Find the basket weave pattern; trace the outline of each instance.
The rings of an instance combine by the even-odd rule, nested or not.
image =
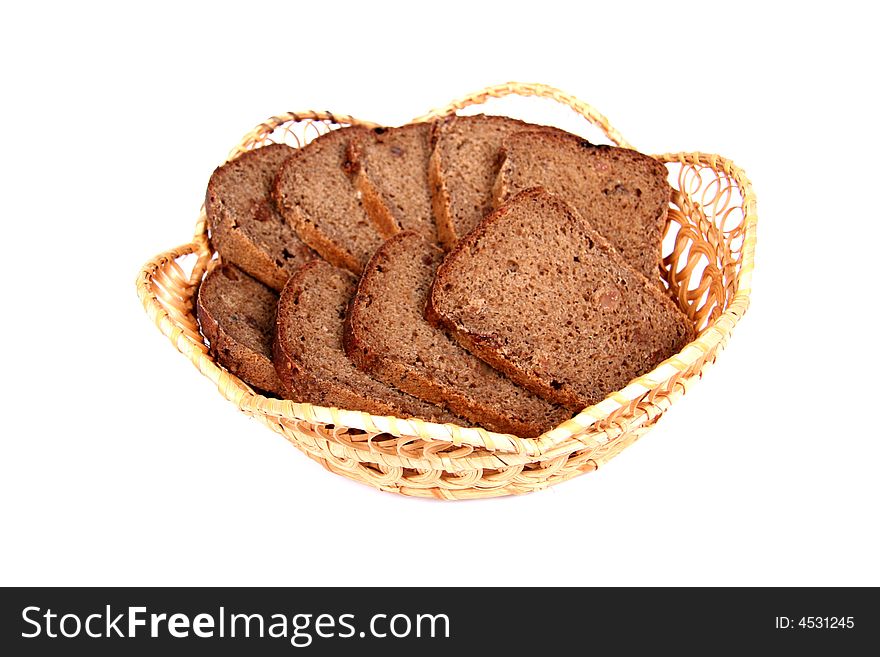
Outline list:
[[[596,469],[646,433],[673,402],[693,384],[726,344],[733,328],[748,307],[755,242],[756,199],[743,170],[721,156],[696,152],[654,155],[669,167],[673,191],[664,250],[664,277],[675,300],[693,322],[699,333],[694,341],[652,371],[538,438],[528,439],[484,430],[382,416],[263,397],[211,359],[194,316],[194,294],[214,255],[209,245],[204,207],[199,217],[192,242],[158,255],[143,266],[136,281],[138,294],[150,318],[170,341],[243,412],[276,431],[330,471],[387,491],[413,496],[464,499],[531,492]],[[344,125],[377,125],[344,115],[310,111],[278,115],[255,127],[230,153],[229,160],[245,151],[273,142],[299,147],[321,134]],[[602,130],[614,145],[632,147],[601,114],[585,103],[557,89],[537,84],[508,83],[484,90],[414,120],[424,121],[510,94],[550,98],[569,107]],[[189,276],[182,265],[193,259]]]

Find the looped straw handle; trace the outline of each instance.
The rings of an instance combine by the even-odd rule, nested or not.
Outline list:
[[[454,101],[445,107],[432,110],[426,115],[416,118],[413,122],[418,122],[446,116],[466,107],[484,103],[491,98],[499,98],[510,95],[529,96],[548,98],[567,106],[596,126],[616,145],[625,148],[632,148],[631,144],[612,126],[606,117],[590,105],[563,91],[552,86],[536,83],[507,82],[503,84],[492,86]]]
[[[361,125],[372,128],[381,125],[374,122],[354,118],[349,115],[323,111],[308,110],[299,112],[288,112],[273,116],[256,126],[242,138],[239,144],[231,150],[227,158],[228,161],[266,141],[267,137],[276,129],[286,124],[307,121],[322,121],[330,124],[347,125]]]

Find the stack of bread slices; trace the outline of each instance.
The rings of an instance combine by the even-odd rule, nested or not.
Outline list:
[[[668,295],[661,279],[661,247],[670,194],[665,166],[633,150],[594,145],[570,133],[499,116],[476,115],[389,128],[347,127],[333,130],[298,149],[272,144],[245,153],[214,171],[207,188],[206,207],[212,245],[220,257],[200,285],[197,316],[215,361],[260,391],[299,402],[483,428],[524,437],[536,437],[658,365],[694,338],[693,326]]]

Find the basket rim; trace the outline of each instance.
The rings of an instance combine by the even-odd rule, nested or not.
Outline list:
[[[137,291],[147,313],[158,327],[199,370],[216,384],[220,392],[242,410],[284,420],[328,424],[395,436],[421,439],[427,443],[438,441],[454,446],[468,446],[494,452],[541,460],[604,445],[615,435],[651,420],[657,414],[638,409],[637,404],[660,387],[674,383],[684,384],[687,370],[697,365],[700,370],[708,356],[724,346],[733,329],[749,306],[757,221],[755,194],[745,172],[728,158],[715,154],[699,152],[671,152],[651,156],[663,162],[706,166],[725,174],[736,183],[742,196],[743,220],[742,263],[735,277],[737,290],[727,307],[688,345],[650,371],[633,379],[623,388],[608,395],[601,401],[580,411],[577,415],[535,438],[526,438],[489,431],[484,428],[435,423],[413,418],[407,419],[271,398],[262,395],[213,361],[202,338],[169,313],[161,298],[168,296],[159,277],[171,278],[185,291],[190,304],[201,277],[214,254],[209,245],[204,205],[201,210],[192,242],[160,253],[142,266],[136,280]],[[424,121],[444,116],[466,106],[511,93],[548,97],[568,105],[602,130],[617,145],[632,148],[601,114],[585,103],[547,85],[524,85],[508,83],[487,88],[413,120]],[[244,151],[259,147],[272,130],[290,121],[319,120],[342,125],[378,125],[348,115],[311,111],[275,115],[245,135],[227,158],[232,159]],[[198,259],[188,278],[177,263],[178,258],[193,253]],[[617,428],[603,426],[614,413]]]

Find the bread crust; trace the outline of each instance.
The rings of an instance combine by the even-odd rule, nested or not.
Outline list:
[[[421,122],[388,128],[379,127],[358,135],[350,140],[347,161],[349,173],[357,190],[361,193],[364,207],[380,233],[387,239],[402,230],[412,230],[433,242],[437,242],[437,230],[428,176],[428,162],[433,151],[432,144],[433,122]]]
[[[443,249],[447,251],[453,247],[456,241],[456,236],[452,223],[449,193],[446,187],[441,174],[442,166],[442,157],[436,145],[429,160],[428,178],[431,191],[432,207],[436,222],[438,240]]]
[[[359,274],[362,268],[360,261],[349,251],[341,247],[324,233],[314,227],[313,223],[295,206],[287,209],[285,217],[303,241],[307,244],[332,265],[345,269],[354,274]]]
[[[343,152],[341,160],[327,162],[332,167],[339,167],[338,173],[345,181],[346,189],[341,193],[346,194],[350,193],[357,213],[362,212],[367,221],[361,224],[358,217],[344,215],[333,219],[340,221],[356,222],[358,232],[362,224],[370,234],[361,232],[359,236],[368,241],[375,240],[377,247],[381,240],[381,233],[377,230],[352,182],[346,172],[352,165],[348,162],[349,148],[349,141],[361,134],[366,134],[369,130],[360,126],[348,126],[322,135],[295,152],[281,167],[272,186],[272,196],[279,212],[302,240],[332,265],[347,269],[355,274],[359,274],[368,257],[362,258],[349,246],[343,244],[331,236],[300,208],[297,200],[288,198],[291,174],[295,169],[303,167],[303,159],[312,155],[313,149],[334,144],[325,140],[346,140],[341,145]]]
[[[443,154],[445,141],[455,129],[475,131],[481,127],[494,125],[496,129],[512,134],[523,130],[534,131],[563,132],[557,128],[532,124],[505,116],[479,114],[471,116],[450,115],[435,124],[432,134],[433,150],[429,165],[429,179],[435,216],[437,222],[438,238],[444,249],[448,250],[478,223],[481,216],[470,225],[460,226],[460,217],[456,217],[453,199],[453,192],[446,180],[446,172],[451,163],[446,161]],[[491,209],[493,198],[493,183],[483,191],[486,197],[470,200],[477,202],[485,209]],[[492,176],[497,175],[497,169],[500,165],[500,149],[503,138],[498,144],[499,151],[493,154],[492,165],[493,169]]]
[[[390,209],[384,202],[379,191],[372,182],[365,169],[363,161],[363,152],[365,135],[357,135],[350,140],[347,148],[346,171],[352,178],[355,189],[361,194],[361,200],[368,215],[381,235],[387,238],[401,231],[400,225]]]

